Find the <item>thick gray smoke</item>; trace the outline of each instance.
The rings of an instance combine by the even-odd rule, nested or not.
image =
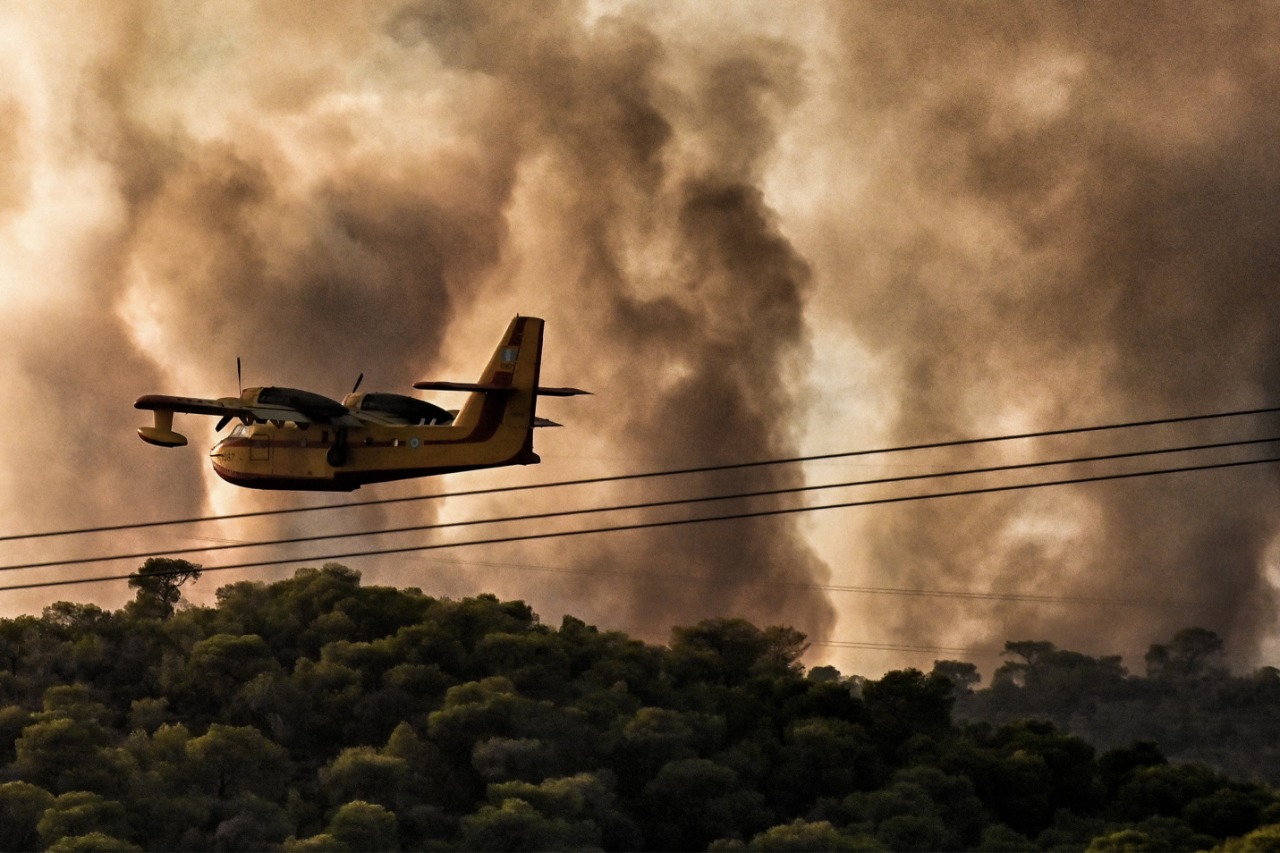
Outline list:
[[[738,36],[713,42],[673,80],[664,47],[651,30],[634,20],[606,18],[587,31],[572,6],[558,20],[541,6],[527,18],[509,7],[424,3],[403,13],[398,32],[427,39],[447,61],[483,77],[505,95],[508,111],[488,119],[524,133],[526,169],[538,170],[537,184],[522,188],[547,224],[535,252],[555,259],[548,278],[535,283],[562,321],[549,326],[548,352],[567,346],[579,350],[572,381],[594,388],[601,398],[568,413],[569,427],[603,434],[607,450],[640,470],[795,455],[789,414],[803,400],[796,379],[805,351],[804,307],[810,270],[782,235],[760,188],[766,158],[774,148],[776,127],[800,93],[799,53],[788,43]],[[765,623],[793,624],[817,637],[828,633],[835,615],[821,593],[805,587],[827,574],[789,519],[756,524],[671,528],[560,546],[552,553],[563,562],[620,573],[585,585],[579,579],[559,585],[556,596],[576,612],[616,620],[661,637],[666,627],[715,614],[742,614]],[[585,501],[600,503],[730,491],[739,480],[705,477],[594,493]],[[753,488],[798,485],[799,473],[781,469],[753,477]]]
[[[824,295],[828,305],[886,364],[898,398],[893,438],[909,440],[995,432],[1000,424],[1034,429],[1263,405],[1280,399],[1277,369],[1280,173],[1275,97],[1280,94],[1274,8],[1205,4],[1046,4],[858,5],[847,10],[841,33],[848,98],[842,106],[864,152],[882,152],[888,163],[871,176],[866,205],[874,214],[848,235],[849,290]],[[935,504],[877,514],[870,543],[879,577],[906,585],[1136,599],[1140,606],[981,605],[942,599],[896,613],[895,631],[922,641],[998,645],[1000,638],[1045,638],[1082,651],[1134,653],[1189,623],[1223,632],[1232,648],[1248,655],[1274,623],[1275,590],[1268,576],[1268,553],[1277,529],[1275,473],[1264,469],[1067,490]],[[1173,441],[1173,435],[1149,432],[1128,444]],[[1071,450],[1120,445],[1099,438]],[[1195,607],[1156,607],[1172,599]]]
[[[475,371],[512,311],[543,314],[550,322],[548,353],[579,369],[565,380],[595,388],[603,404],[569,419],[635,468],[790,455],[796,447],[782,414],[797,402],[792,382],[804,353],[807,268],[782,235],[759,186],[777,125],[799,93],[797,49],[735,34],[672,75],[657,36],[640,22],[609,18],[588,26],[581,5],[425,4],[394,6],[207,6],[192,20],[159,3],[106,12],[84,6],[85,25],[104,28],[105,41],[69,63],[52,58],[68,47],[50,30],[38,60],[75,71],[72,87],[51,94],[79,99],[66,124],[78,132],[72,154],[97,169],[112,232],[89,248],[101,282],[76,282],[93,294],[95,323],[81,333],[88,357],[46,337],[57,358],[39,361],[23,346],[15,365],[66,412],[78,412],[76,436],[107,427],[82,401],[114,399],[116,412],[146,391],[228,394],[234,357],[246,357],[246,384],[289,384],[340,396],[360,369],[379,387],[402,390],[444,358]],[[807,583],[823,570],[789,521],[762,526],[664,532],[556,551],[561,566],[683,576],[679,596],[670,594],[671,580],[625,578],[539,591],[528,580],[514,589],[545,610],[585,611],[661,638],[669,625],[716,613],[743,613],[762,622],[787,622],[822,636],[834,617],[821,593],[785,585],[763,605],[752,583],[764,579]],[[122,501],[142,517],[200,508],[202,482],[219,511],[288,504],[275,497],[231,492],[205,475],[199,451],[147,456],[127,425],[110,418],[112,455],[55,462],[64,483],[46,510],[25,515],[53,527],[76,523],[59,512],[68,489],[83,489],[80,468],[102,477],[83,515],[114,518]],[[334,529],[331,521],[292,519],[230,528],[220,536],[241,539]],[[420,572],[397,572],[389,559],[373,579],[434,587]],[[12,494],[31,490],[50,470],[44,459],[14,479]],[[184,501],[158,500],[138,469],[182,492]],[[389,524],[388,514],[368,511],[343,528]],[[82,359],[99,367],[89,376],[58,368]],[[765,485],[799,483],[795,473],[757,479]],[[188,420],[193,445],[205,444],[207,429]],[[442,347],[458,316],[467,334]],[[395,523],[431,521],[433,509],[424,509]],[[32,460],[31,451],[15,444],[10,459]],[[33,8],[28,26],[45,27]]]
[[[541,412],[569,426],[539,435],[542,469],[451,477],[447,489],[769,457],[1250,406],[1280,400],[1275,354],[1280,14],[1266,6],[1103,4],[614,4],[566,3],[272,3],[8,5],[0,22],[0,278],[6,332],[0,355],[22,427],[0,430],[0,499],[9,531],[293,504],[306,498],[235,491],[207,472],[208,423],[186,419],[193,449],[163,453],[137,442],[131,401],[141,393],[231,394],[236,356],[245,358],[247,384],[286,384],[340,397],[363,370],[366,387],[403,392],[416,378],[471,378],[514,312],[548,318],[543,381],[591,388],[596,398],[546,402]],[[471,569],[408,557],[358,563],[372,579],[457,595],[486,589],[660,640],[670,625],[728,612],[840,639],[891,645],[989,647],[1024,637],[1129,658],[1191,623],[1221,631],[1237,653],[1254,653],[1273,628],[1276,475],[1267,468],[892,507],[458,552]],[[489,501],[236,525],[182,535],[246,539],[752,488],[1136,446],[1227,434],[1209,427],[825,468],[761,470]],[[823,593],[827,580],[844,585],[1043,594],[1102,600],[1096,605]],[[929,657],[833,657],[849,671],[928,663]],[[173,531],[97,547],[192,543]],[[28,543],[15,558],[75,550]],[[105,604],[124,600],[124,589],[92,589]],[[366,489],[369,498],[428,486]]]

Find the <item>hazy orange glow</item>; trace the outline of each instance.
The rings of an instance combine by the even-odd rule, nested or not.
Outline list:
[[[596,398],[543,413],[568,425],[539,435],[542,469],[447,477],[442,488],[583,476],[1240,407],[1280,401],[1276,385],[1279,11],[1264,5],[800,3],[426,3],[76,3],[9,5],[0,21],[0,276],[6,328],[0,358],[14,405],[0,439],[0,500],[6,533],[294,504],[314,497],[244,493],[215,480],[204,457],[212,425],[190,421],[191,448],[162,453],[137,441],[132,401],[142,393],[233,394],[235,357],[244,358],[247,384],[287,384],[340,398],[361,371],[367,387],[404,392],[421,377],[471,379],[513,312],[548,318],[544,382],[590,387]],[[661,641],[670,626],[725,612],[798,627],[815,638],[930,647],[999,648],[1005,639],[1049,639],[1063,646],[1135,657],[1189,623],[1219,630],[1241,656],[1257,655],[1273,632],[1276,473],[1265,468],[1150,481],[459,552],[355,562],[370,581],[525,598],[551,623],[565,612]],[[5,547],[0,562],[406,523],[527,509],[547,495],[310,517]],[[908,465],[954,467],[992,457],[958,454],[601,488],[572,499],[590,504],[737,487],[776,488]],[[1045,593],[1200,602],[1199,608],[1096,606],[825,592],[814,584]],[[809,659],[870,675],[893,665],[930,666],[930,654],[815,649]],[[119,584],[0,594],[6,613],[82,595],[115,606],[129,596]],[[286,569],[208,576],[196,598],[237,577],[279,577]],[[1041,455],[1093,447],[1041,444]],[[379,496],[430,487],[379,486]]]

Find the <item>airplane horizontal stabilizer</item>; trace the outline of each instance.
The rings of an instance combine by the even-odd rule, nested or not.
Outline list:
[[[492,393],[508,393],[516,390],[515,387],[483,383],[474,383],[439,381],[420,381],[413,384],[414,389],[427,390],[454,391]]]
[[[591,395],[591,392],[576,388],[568,387],[540,387],[536,390],[539,396],[547,396],[564,397],[582,395]]]
[[[439,381],[420,381],[413,384],[414,389],[426,390],[474,392],[489,393],[506,393],[517,390],[510,386],[481,383],[474,383]],[[553,396],[562,397],[592,394],[590,392],[575,388],[561,387],[539,387],[536,392],[540,396]]]

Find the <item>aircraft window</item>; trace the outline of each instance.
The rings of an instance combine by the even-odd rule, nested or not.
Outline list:
[[[245,437],[248,433],[247,425],[241,424],[233,428],[230,434],[230,438],[240,438]]]

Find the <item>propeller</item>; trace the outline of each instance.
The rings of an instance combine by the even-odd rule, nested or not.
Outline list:
[[[243,396],[242,369],[241,363],[241,359],[238,355],[236,360],[237,372],[238,395]],[[215,432],[219,432],[227,426],[234,417],[231,415],[226,415],[219,419],[215,426]]]
[[[358,377],[350,393],[354,394],[360,386],[364,377],[363,371],[361,372]]]

